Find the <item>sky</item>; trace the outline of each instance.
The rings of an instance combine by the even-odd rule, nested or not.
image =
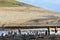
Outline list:
[[[49,10],[57,12],[60,12],[60,0],[16,0],[22,2],[33,5],[39,7]]]

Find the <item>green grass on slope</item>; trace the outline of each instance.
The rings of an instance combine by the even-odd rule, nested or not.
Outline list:
[[[4,1],[0,1],[0,7],[11,6],[17,6],[17,3],[15,2]]]
[[[20,2],[19,2],[15,0],[11,1],[13,0],[0,0],[0,7],[10,7],[21,6],[30,6],[31,8],[32,5],[27,4]]]

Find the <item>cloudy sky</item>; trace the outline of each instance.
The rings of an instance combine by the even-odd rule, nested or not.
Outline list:
[[[18,1],[26,3],[33,5],[44,8],[50,10],[58,12],[60,12],[60,0],[18,0]]]

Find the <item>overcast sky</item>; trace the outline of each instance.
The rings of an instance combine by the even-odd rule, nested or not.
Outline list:
[[[18,1],[26,3],[33,5],[44,8],[50,10],[60,12],[60,0],[18,0]]]

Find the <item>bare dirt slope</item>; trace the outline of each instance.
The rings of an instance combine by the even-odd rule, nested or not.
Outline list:
[[[49,12],[45,10],[40,8],[39,10],[39,8],[29,7],[0,7],[0,25],[4,25],[2,24],[9,25],[19,25],[26,22],[30,20],[36,19],[47,18],[43,16],[47,16],[48,18],[48,15],[59,16],[60,14],[58,13],[53,12]]]

